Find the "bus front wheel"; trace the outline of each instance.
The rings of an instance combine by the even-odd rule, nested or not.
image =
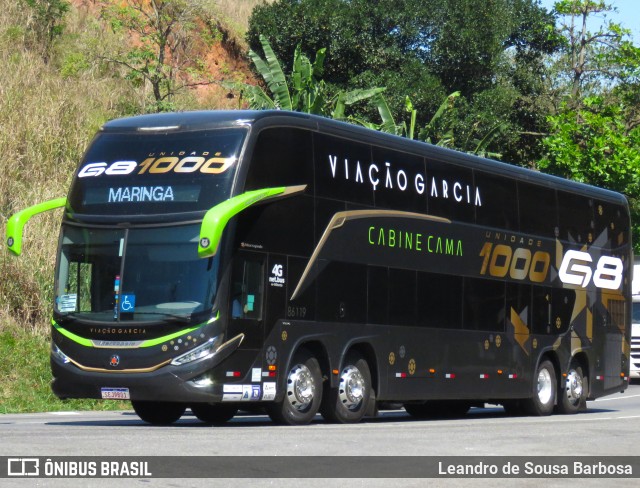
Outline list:
[[[139,401],[132,400],[132,407],[141,420],[153,425],[168,425],[177,421],[183,414],[186,408],[185,404],[174,402],[161,402]]]
[[[340,373],[340,381],[338,387],[329,389],[326,393],[321,408],[321,414],[327,421],[341,423],[357,423],[365,416],[372,391],[371,376],[367,361],[357,353],[351,353],[346,358]]]
[[[287,372],[286,391],[284,397],[280,401],[269,404],[266,408],[269,417],[278,424],[291,425],[304,425],[310,423],[314,418],[319,409],[322,397],[322,379],[321,370],[317,359],[304,349],[297,351]]]
[[[191,405],[191,412],[200,420],[206,423],[215,425],[224,424],[235,416],[238,410],[237,407],[229,405],[221,405],[205,403],[197,403]]]
[[[538,367],[532,382],[533,390],[533,396],[523,401],[523,405],[528,414],[538,416],[544,416],[549,415],[553,412],[555,404],[557,388],[557,382],[554,365],[548,360],[543,360]]]

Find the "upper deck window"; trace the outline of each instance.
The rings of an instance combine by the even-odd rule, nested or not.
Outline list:
[[[246,131],[241,129],[222,129],[202,131],[168,133],[101,133],[94,140],[81,163],[69,195],[69,204],[75,213],[109,215],[137,215],[184,212],[206,210],[229,197],[233,180]]]

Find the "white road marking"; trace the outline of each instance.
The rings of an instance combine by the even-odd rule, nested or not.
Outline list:
[[[611,398],[612,397],[606,398],[600,398],[596,400],[595,399],[595,403],[599,403],[608,401],[623,400],[629,399],[632,398],[636,398],[640,397],[640,395],[625,395],[623,396],[619,396]]]

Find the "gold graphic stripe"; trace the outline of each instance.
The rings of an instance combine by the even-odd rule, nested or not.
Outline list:
[[[430,221],[451,224],[450,220],[444,218],[412,212],[408,212],[392,210],[383,210],[372,209],[368,210],[359,210],[338,212],[332,217],[316,247],[295,289],[290,299],[293,300],[297,297],[307,280],[311,270],[317,259],[322,249],[328,240],[333,230],[337,229],[343,226],[347,221],[360,219],[379,218],[386,218],[391,217]]]
[[[85,366],[70,358],[68,358],[70,362],[76,366],[80,369],[84,371],[90,372],[111,373],[125,374],[144,373],[152,372],[170,363],[172,359],[169,359],[159,364],[146,368],[129,369],[119,370],[114,370],[103,368],[97,368]]]
[[[530,331],[527,325],[521,318],[517,312],[511,307],[511,315],[510,320],[514,328],[514,337],[517,342],[525,353],[527,355],[529,355],[529,351],[527,349],[526,344],[529,339],[530,335]]]

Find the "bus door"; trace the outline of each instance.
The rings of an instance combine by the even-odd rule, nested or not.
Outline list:
[[[258,349],[262,346],[264,327],[265,275],[265,254],[240,251],[235,256],[232,269],[230,302],[229,306],[230,318],[228,333],[229,339],[241,333],[245,335],[241,348],[247,349]]]

